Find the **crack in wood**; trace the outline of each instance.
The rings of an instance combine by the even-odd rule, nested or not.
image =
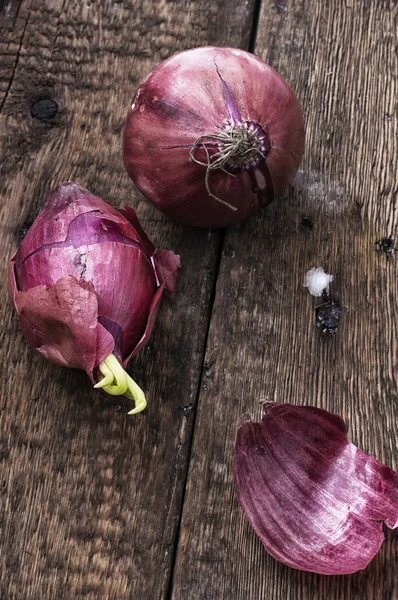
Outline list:
[[[2,110],[5,105],[8,95],[13,83],[15,74],[18,66],[21,51],[23,44],[25,34],[29,20],[30,14],[29,12],[22,32],[22,33],[18,50],[17,51],[15,62],[13,68],[8,87],[7,87],[3,98],[0,104],[0,115]],[[16,21],[22,1],[19,4],[16,17],[14,22]]]

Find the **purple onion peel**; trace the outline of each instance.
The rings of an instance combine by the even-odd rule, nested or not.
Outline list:
[[[398,526],[398,474],[347,441],[345,423],[341,417],[314,407],[267,403],[262,420],[258,423],[247,420],[239,427],[235,446],[234,469],[237,496],[246,516],[268,552],[276,559],[293,568],[329,575],[353,573],[366,567],[376,554],[384,541],[383,523],[392,529]]]

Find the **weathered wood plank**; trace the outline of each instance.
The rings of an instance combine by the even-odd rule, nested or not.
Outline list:
[[[121,158],[120,134],[134,89],[158,61],[183,48],[209,43],[248,46],[254,2],[220,0],[210,5],[204,0],[174,2],[142,0],[73,2],[68,0],[26,0],[1,4],[3,10],[13,10],[14,28],[6,23],[1,39],[12,48],[13,62],[2,78],[4,105],[0,114],[2,158],[0,179],[2,239],[1,295],[1,428],[0,465],[1,473],[0,598],[22,600],[81,598],[100,599],[166,598],[179,518],[213,287],[220,247],[220,232],[195,231],[173,224],[142,202],[124,171]],[[135,205],[146,230],[157,246],[175,249],[183,258],[176,296],[165,300],[150,344],[129,368],[147,393],[150,408],[137,418],[126,417],[127,403],[119,411],[114,402],[92,391],[85,375],[49,365],[25,345],[7,294],[6,261],[54,185],[67,179],[76,180],[105,199],[120,205]],[[30,116],[33,103],[47,97],[58,103],[58,115],[42,122]]]
[[[393,468],[397,468],[398,345],[397,341],[398,303],[397,260],[376,251],[376,241],[391,236],[398,247],[397,174],[398,136],[397,87],[398,60],[396,51],[397,7],[396,2],[354,2],[351,9],[338,0],[327,2],[289,0],[263,3],[255,51],[280,71],[297,91],[305,111],[307,138],[304,164],[305,180],[301,191],[291,191],[264,211],[263,215],[227,232],[206,352],[208,370],[204,371],[176,562],[172,597],[176,600],[198,599],[303,600],[385,600],[398,597],[398,537],[389,531],[380,554],[365,571],[346,577],[325,577],[294,571],[276,562],[265,551],[237,505],[232,476],[233,447],[239,415],[247,413],[260,418],[259,399],[315,405],[340,413],[348,422],[350,439]],[[321,265],[334,274],[333,295],[342,304],[342,321],[336,337],[324,338],[315,326],[314,303],[302,284],[306,270]]]
[[[9,1],[0,0],[0,20],[1,24],[0,33],[0,110],[4,103],[8,92],[12,84],[14,74],[19,57],[21,47],[21,43],[27,24],[27,16],[28,14],[26,10],[20,10],[23,0]]]

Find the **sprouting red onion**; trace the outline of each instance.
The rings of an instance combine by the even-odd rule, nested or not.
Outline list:
[[[29,344],[50,361],[69,367],[84,369],[95,385],[110,394],[126,396],[136,402],[132,414],[146,407],[145,395],[124,370],[130,358],[142,348],[151,334],[163,290],[174,291],[176,272],[181,261],[173,252],[155,249],[143,231],[133,209],[118,210],[73,182],[60,184],[53,192],[12,258],[9,267],[9,278],[11,293],[22,329]]]
[[[242,221],[281,194],[294,177],[300,163],[304,148],[304,128],[302,112],[296,96],[282,76],[254,55],[239,49],[204,47],[179,53],[159,65],[146,79],[136,93],[129,111],[123,137],[123,155],[125,167],[133,181],[146,197],[162,212],[181,222],[200,227],[223,227]]]
[[[249,521],[267,550],[272,556],[290,567],[323,574],[349,574],[365,568],[379,550],[384,540],[382,522],[392,529],[398,526],[398,474],[347,441],[345,423],[341,417],[314,407],[272,403],[266,403],[263,419],[258,424],[246,419],[239,427],[235,447],[234,470],[238,499]]]

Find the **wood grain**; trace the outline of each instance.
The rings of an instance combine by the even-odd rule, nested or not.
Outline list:
[[[206,353],[207,368],[203,375],[173,583],[173,600],[197,599],[278,600],[395,600],[398,596],[398,532],[388,531],[382,550],[365,571],[350,576],[328,577],[290,570],[268,556],[237,505],[232,476],[233,449],[238,419],[245,412],[259,419],[262,399],[314,405],[339,413],[347,420],[350,440],[393,468],[397,468],[398,335],[397,262],[377,251],[377,240],[392,236],[397,244],[398,206],[397,170],[398,132],[396,33],[398,29],[397,3],[385,1],[328,2],[280,0],[262,3],[255,52],[282,73],[297,92],[305,113],[307,139],[301,190],[290,190],[258,217],[226,232]],[[338,334],[326,338],[315,325],[314,301],[302,285],[306,270],[320,265],[336,276],[332,286],[332,297],[342,305],[342,316]]]
[[[87,0],[24,0],[1,3],[1,95],[0,130],[2,150],[0,180],[1,206],[1,282],[0,499],[0,597],[9,600],[25,600],[81,598],[96,599],[166,598],[173,560],[210,311],[222,234],[183,228],[154,212],[134,190],[122,166],[120,136],[131,97],[140,80],[160,61],[180,49],[206,44],[248,46],[254,2],[189,0],[170,2],[163,0]],[[93,391],[85,375],[48,364],[29,349],[23,339],[7,293],[6,262],[38,212],[52,186],[67,179],[76,180],[106,200],[122,205],[135,205],[144,227],[156,245],[181,253],[183,262],[176,296],[165,299],[151,343],[130,366],[130,372],[147,393],[150,408],[137,418],[126,417],[127,403],[121,406]],[[52,99],[59,107],[55,117],[46,121],[32,118],[31,106],[40,99]]]

